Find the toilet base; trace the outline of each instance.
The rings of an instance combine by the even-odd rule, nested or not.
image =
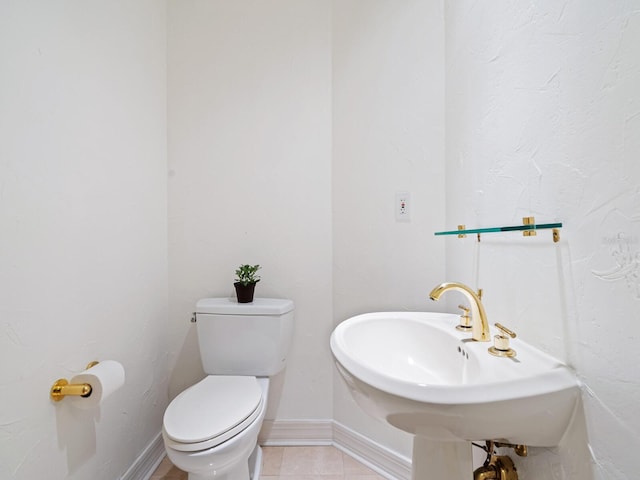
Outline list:
[[[208,475],[200,475],[193,473],[188,473],[188,480],[259,480],[261,472],[262,458],[262,450],[260,446],[256,445],[247,463],[238,465],[234,468],[226,471],[222,475],[218,474]]]
[[[249,471],[251,480],[259,480],[261,474],[262,458],[263,454],[261,446],[257,444],[249,459]]]

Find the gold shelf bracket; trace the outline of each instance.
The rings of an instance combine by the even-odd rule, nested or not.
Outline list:
[[[528,226],[535,226],[535,217],[531,216],[527,217],[523,217],[523,225]],[[524,230],[523,232],[523,236],[527,237],[532,236],[536,236],[538,231],[534,230]]]

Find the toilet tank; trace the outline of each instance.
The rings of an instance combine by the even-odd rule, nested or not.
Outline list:
[[[202,363],[205,373],[212,375],[244,375],[266,377],[275,375],[284,368],[293,335],[294,305],[293,301],[285,299],[257,298],[251,303],[237,303],[234,298],[206,298],[198,301],[196,307],[196,320],[198,341]]]

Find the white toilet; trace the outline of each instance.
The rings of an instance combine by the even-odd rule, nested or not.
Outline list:
[[[163,438],[168,457],[176,467],[189,473],[188,480],[258,480],[262,452],[256,441],[265,415],[270,377],[278,373],[284,368],[293,333],[294,304],[291,300],[256,298],[252,303],[240,304],[229,298],[208,298],[198,301],[196,308],[196,324],[202,364],[207,377],[179,394],[168,406],[163,418]]]

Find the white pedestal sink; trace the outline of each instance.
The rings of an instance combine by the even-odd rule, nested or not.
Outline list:
[[[563,363],[518,339],[512,340],[512,346],[517,352],[516,358],[501,358],[490,355],[487,350],[491,343],[471,341],[468,335],[454,329],[459,319],[458,315],[426,312],[379,312],[355,316],[341,323],[332,333],[331,346],[338,370],[346,382],[356,402],[371,415],[414,435],[414,478],[427,478],[424,472],[446,474],[449,479],[469,479],[471,474],[471,450],[469,441],[495,440],[500,442],[533,446],[556,446],[569,425],[580,394],[579,383],[573,372]]]

